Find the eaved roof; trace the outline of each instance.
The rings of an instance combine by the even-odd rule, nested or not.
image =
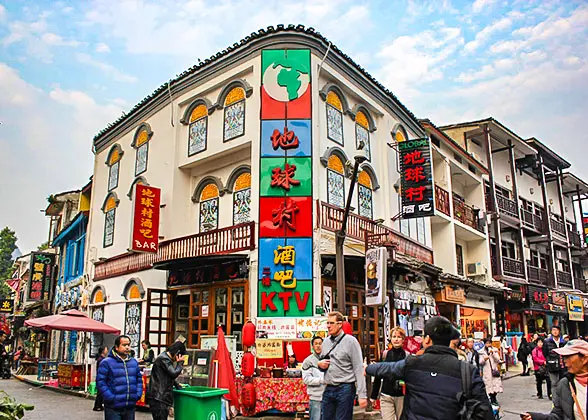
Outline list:
[[[571,167],[570,163],[564,159],[554,151],[536,138],[532,137],[526,140],[527,143],[537,150],[542,153],[543,157],[545,158],[544,163],[552,169],[554,170],[558,168],[562,169],[566,169]]]
[[[133,107],[129,112],[124,114],[97,134],[93,139],[94,151],[101,149],[106,145],[111,137],[130,128],[147,115],[146,109],[167,104],[173,95],[183,91],[190,85],[212,73],[224,69],[226,65],[248,57],[265,47],[274,46],[278,43],[291,43],[313,49],[322,57],[329,51],[325,61],[335,65],[338,61],[347,64],[347,68],[343,69],[349,78],[358,80],[363,88],[367,89],[384,104],[397,113],[402,123],[407,125],[413,131],[424,134],[415,115],[403,105],[393,93],[386,88],[372,76],[368,72],[312,27],[307,28],[303,25],[277,25],[276,27],[270,26],[253,33],[205,60],[191,67],[168,82],[163,84]]]

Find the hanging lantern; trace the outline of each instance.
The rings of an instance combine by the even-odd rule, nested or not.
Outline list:
[[[246,351],[243,355],[241,363],[241,372],[245,377],[249,377],[253,376],[255,368],[255,358],[252,353]]]
[[[255,407],[256,399],[256,395],[255,388],[253,383],[248,383],[242,386],[241,402],[242,406],[246,408],[251,408]]]
[[[253,346],[255,343],[255,339],[256,331],[255,324],[250,321],[249,321],[243,326],[242,331],[242,342],[243,346],[248,347]]]
[[[345,334],[347,334],[352,335],[353,331],[351,324],[349,321],[343,321],[342,326],[342,328]]]

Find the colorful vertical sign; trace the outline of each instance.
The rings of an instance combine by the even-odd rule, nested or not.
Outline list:
[[[135,193],[133,207],[133,216],[131,236],[131,250],[136,252],[157,253],[159,242],[159,227],[160,209],[161,189],[145,185],[137,184],[135,187]]]
[[[383,305],[385,303],[387,287],[387,260],[388,252],[385,247],[380,247],[376,248],[373,248],[366,251],[366,291],[365,298],[367,306]]]
[[[41,253],[31,253],[30,276],[28,295],[27,299],[32,301],[49,300],[50,296],[51,284],[53,268],[55,264],[55,254]]]
[[[569,320],[572,321],[584,321],[584,311],[583,300],[581,296],[569,294],[567,296],[567,301]]]
[[[587,246],[588,244],[588,213],[584,213],[582,217],[582,222],[584,235]]]
[[[423,139],[398,141],[398,148],[400,155],[402,198],[402,209],[403,219],[417,218],[430,216],[434,215],[434,199],[431,156],[430,144],[428,138]]]
[[[312,316],[313,300],[313,234],[311,112],[310,50],[263,50],[262,56],[260,170],[258,308],[258,317],[289,317]]]

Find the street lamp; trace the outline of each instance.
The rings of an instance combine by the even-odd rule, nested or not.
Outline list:
[[[345,282],[344,259],[344,254],[343,249],[346,236],[347,221],[349,216],[352,198],[359,168],[359,165],[367,160],[367,156],[364,145],[360,143],[360,149],[354,157],[354,164],[349,191],[347,198],[346,205],[340,230],[336,232],[336,262],[336,275],[337,301],[338,309],[342,314],[346,314],[345,295]]]

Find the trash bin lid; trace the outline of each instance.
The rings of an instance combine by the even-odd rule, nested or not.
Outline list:
[[[190,387],[185,387],[181,389],[175,389],[173,393],[190,396],[198,398],[207,398],[221,396],[230,392],[226,389],[213,388],[200,386],[188,386]]]

